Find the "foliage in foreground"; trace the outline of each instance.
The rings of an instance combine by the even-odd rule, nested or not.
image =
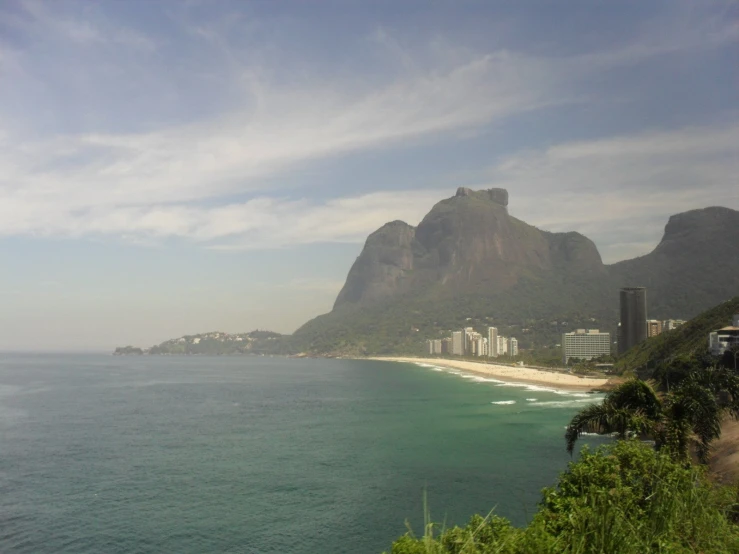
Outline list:
[[[390,554],[504,554],[565,553],[641,554],[647,552],[670,554],[739,552],[739,528],[736,524],[738,501],[736,489],[715,487],[708,481],[702,468],[674,461],[671,457],[637,441],[628,440],[602,447],[593,453],[584,447],[579,462],[569,464],[568,470],[561,475],[557,486],[544,490],[539,510],[527,528],[515,528],[504,518],[474,516],[466,526],[445,530],[432,523],[426,523],[423,536],[417,538],[411,531],[393,543]]]

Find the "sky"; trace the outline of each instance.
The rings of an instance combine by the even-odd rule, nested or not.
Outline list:
[[[671,213],[718,205],[739,209],[739,4],[735,1],[530,1],[510,2],[134,0],[0,0],[0,350],[108,350],[126,344],[146,346],[186,334],[216,330],[239,332],[259,328],[289,333],[310,318],[329,311],[367,235],[389,220],[401,219],[415,226],[436,202],[453,195],[457,187],[509,189],[511,214],[544,230],[581,232],[595,242],[606,264],[644,254],[656,247]]]

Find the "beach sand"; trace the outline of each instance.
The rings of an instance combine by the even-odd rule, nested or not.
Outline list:
[[[552,370],[551,371],[515,366],[507,366],[478,362],[431,358],[393,357],[372,357],[373,360],[381,361],[426,364],[492,377],[505,381],[527,383],[568,390],[585,391],[604,388],[608,383],[609,379],[582,377]]]

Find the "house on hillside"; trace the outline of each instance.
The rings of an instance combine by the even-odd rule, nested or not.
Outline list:
[[[712,355],[717,356],[722,356],[728,350],[739,347],[739,314],[735,314],[732,321],[732,325],[709,333],[709,349]]]

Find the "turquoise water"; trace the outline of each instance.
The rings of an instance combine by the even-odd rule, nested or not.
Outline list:
[[[405,531],[404,520],[421,529],[423,488],[427,489],[432,518],[461,524],[473,513],[492,510],[522,525],[535,510],[541,488],[551,484],[569,460],[564,448],[563,428],[574,412],[594,399],[593,395],[559,393],[530,387],[503,386],[493,380],[457,375],[409,364],[365,361],[232,357],[150,358],[132,357],[0,354],[0,551],[26,553],[317,553],[332,552],[379,553]]]

